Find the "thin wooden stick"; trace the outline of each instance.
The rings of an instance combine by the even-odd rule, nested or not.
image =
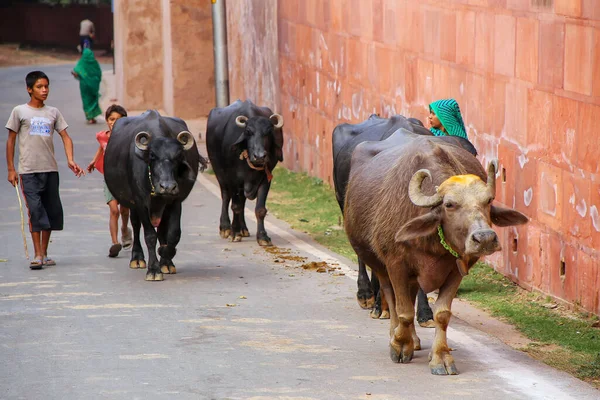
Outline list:
[[[15,185],[15,187],[19,203],[21,220],[21,233],[22,231],[23,242],[25,253],[27,260],[30,260],[29,256],[27,242],[24,227],[25,222],[24,221],[24,217],[23,208],[18,185]]]

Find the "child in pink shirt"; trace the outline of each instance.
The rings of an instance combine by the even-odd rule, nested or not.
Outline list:
[[[110,213],[109,228],[112,241],[112,244],[109,250],[109,257],[117,257],[121,249],[127,249],[131,247],[132,243],[132,230],[127,228],[129,217],[129,209],[119,205],[117,201],[110,192],[104,181],[104,194],[106,202],[110,209]],[[93,159],[86,169],[91,172],[95,169],[104,174],[104,152],[111,134],[113,126],[117,119],[128,116],[126,110],[119,105],[113,104],[106,111],[105,116],[108,127],[108,131],[101,131],[96,134],[96,138],[99,143],[98,149]],[[121,244],[117,239],[118,223],[119,215],[121,215],[122,222],[121,233]]]

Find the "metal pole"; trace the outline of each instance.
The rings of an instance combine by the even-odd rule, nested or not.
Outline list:
[[[227,44],[226,10],[225,5],[225,0],[211,0],[212,2],[213,41],[214,55],[215,79],[216,103],[217,107],[224,107],[229,105],[229,86],[228,67]]]

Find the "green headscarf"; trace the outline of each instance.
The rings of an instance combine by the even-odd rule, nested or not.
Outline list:
[[[430,130],[435,136],[441,136],[450,135],[462,137],[467,139],[467,135],[462,117],[458,103],[453,99],[444,99],[433,102],[429,106],[438,118],[445,129],[446,132],[436,128],[431,127]]]
[[[74,71],[78,76],[80,84],[80,92],[83,104],[83,108],[87,119],[90,120],[101,114],[102,112],[99,106],[99,89],[102,76],[102,72],[99,64],[95,58],[93,53],[89,48],[85,48],[80,59],[75,66]]]

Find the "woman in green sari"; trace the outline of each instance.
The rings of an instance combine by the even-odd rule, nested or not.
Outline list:
[[[429,105],[430,113],[428,119],[431,127],[430,130],[435,136],[441,136],[450,135],[462,137],[468,139],[460,109],[458,104],[455,99],[442,99],[434,102]]]
[[[99,104],[99,89],[102,76],[102,72],[99,64],[95,58],[93,52],[89,48],[85,48],[80,59],[72,72],[75,78],[79,80],[80,86],[80,91],[83,107],[88,124],[96,124],[95,118],[102,113]]]

